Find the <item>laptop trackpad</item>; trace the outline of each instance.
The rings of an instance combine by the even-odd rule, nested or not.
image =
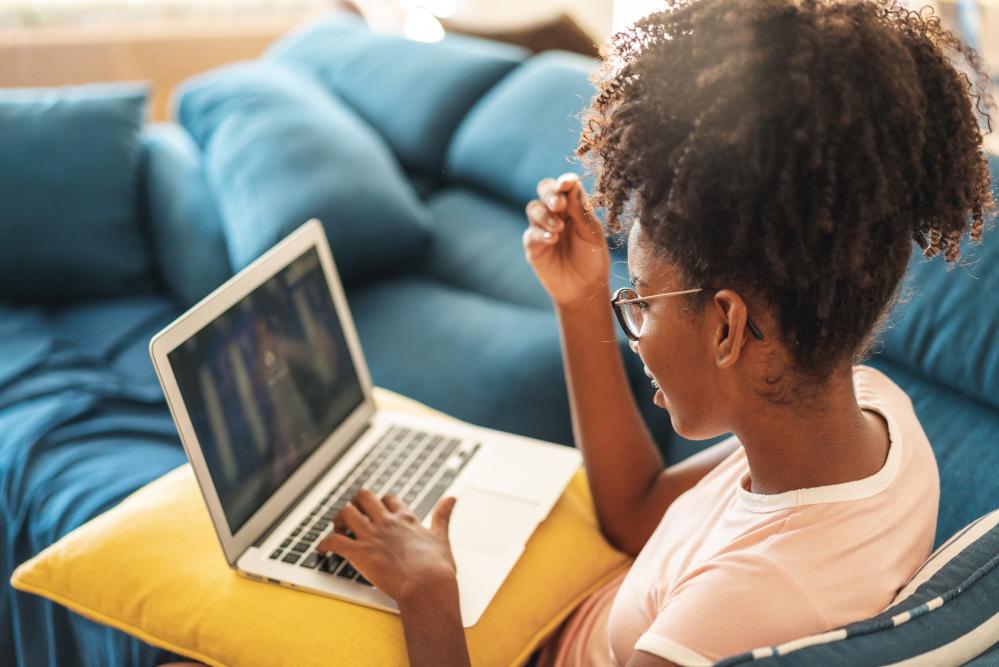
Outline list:
[[[495,554],[504,553],[515,547],[520,548],[527,541],[537,525],[538,517],[537,503],[527,500],[472,487],[467,487],[460,492],[451,517],[449,535],[452,544],[485,553]]]

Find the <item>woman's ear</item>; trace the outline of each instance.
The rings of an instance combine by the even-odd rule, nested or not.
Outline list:
[[[746,342],[748,309],[745,302],[735,291],[724,289],[715,293],[712,305],[713,311],[717,317],[713,342],[716,366],[723,369],[733,366],[740,358],[743,346]]]

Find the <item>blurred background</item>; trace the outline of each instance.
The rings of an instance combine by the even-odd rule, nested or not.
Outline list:
[[[334,9],[350,9],[363,15],[376,29],[404,34],[409,38],[425,41],[440,40],[446,31],[465,32],[522,44],[537,51],[556,48],[596,55],[596,46],[615,30],[661,5],[653,0],[371,0],[338,1],[332,0],[0,0],[0,87],[38,86],[118,80],[147,80],[153,83],[152,120],[169,119],[168,97],[175,85],[193,74],[229,62],[254,58],[271,42],[297,24]],[[949,0],[930,3],[945,23],[980,50],[995,76],[999,76],[999,0]],[[911,8],[923,7],[927,2],[908,2]]]

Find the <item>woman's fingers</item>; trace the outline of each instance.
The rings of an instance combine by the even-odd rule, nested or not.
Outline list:
[[[366,516],[352,503],[347,503],[340,512],[339,516],[340,522],[334,521],[335,525],[341,522],[345,524],[347,528],[360,538],[363,538],[371,535],[373,531],[370,519]]]
[[[526,256],[529,261],[543,253],[549,248],[557,243],[565,226],[563,221],[556,218],[550,213],[546,207],[537,200],[532,200],[525,208],[529,223],[523,234],[523,244]]]
[[[549,177],[541,179],[536,186],[536,191],[538,198],[543,204],[547,205],[552,198],[556,193],[552,189],[556,183],[555,179]]]
[[[548,232],[535,225],[530,225],[525,229],[522,237],[525,254],[528,261],[532,261],[550,249],[559,239],[559,235]]]
[[[554,187],[558,192],[562,193],[565,204],[564,208],[560,209],[566,218],[575,222],[576,229],[579,233],[590,236],[595,240],[605,238],[605,233],[602,225],[595,215],[590,205],[578,175],[573,172],[568,172],[561,175],[555,182]]]
[[[373,492],[366,488],[362,488],[356,494],[352,502],[364,513],[369,520],[375,524],[379,524],[383,522],[386,509],[379,498]]]
[[[573,172],[568,172],[559,176],[559,179],[546,178],[539,181],[537,188],[538,200],[551,211],[557,213],[561,213],[566,210],[568,201],[566,196],[573,186],[573,179],[578,183],[578,177]]]
[[[563,220],[550,212],[548,208],[538,200],[532,200],[525,208],[526,215],[531,223],[553,233],[561,232],[565,225]]]
[[[397,512],[400,510],[405,508],[406,506],[396,494],[392,493],[388,493],[382,497],[382,501],[386,508],[393,512]]]
[[[350,559],[356,545],[356,541],[338,533],[331,533],[317,544],[317,550],[323,553],[334,552]]]

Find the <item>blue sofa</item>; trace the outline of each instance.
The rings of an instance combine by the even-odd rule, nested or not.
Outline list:
[[[578,113],[591,97],[593,61],[557,51],[531,57],[517,48],[454,35],[433,46],[371,33],[355,18],[337,15],[305,27],[276,43],[260,60],[215,70],[185,83],[175,98],[178,123],[141,128],[135,165],[136,213],[142,241],[114,255],[134,259],[135,276],[99,293],[66,298],[0,298],[0,560],[6,581],[17,564],[185,460],[148,358],[147,342],[154,333],[308,217],[319,216],[325,223],[375,382],[475,423],[569,444],[572,438],[554,314],[522,255],[523,209],[540,178],[580,168],[570,159],[579,131]],[[871,362],[908,391],[937,454],[943,481],[938,542],[999,503],[999,240],[992,233],[967,267],[948,272],[937,262],[914,258],[908,283],[915,296],[895,310]],[[0,665],[155,665],[171,655],[5,585],[0,591]],[[651,388],[622,338],[621,346],[636,395],[665,458],[672,463],[705,446],[678,438],[651,402]],[[627,281],[623,249],[614,247],[614,283]],[[999,180],[999,160],[992,158],[992,171]],[[113,243],[104,236],[85,243]]]

